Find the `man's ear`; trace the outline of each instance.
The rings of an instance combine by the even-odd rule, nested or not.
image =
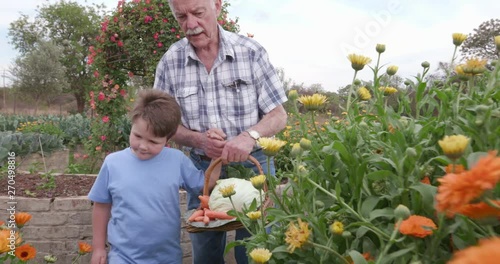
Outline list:
[[[217,17],[219,17],[222,9],[222,0],[214,0],[215,4],[216,11]]]

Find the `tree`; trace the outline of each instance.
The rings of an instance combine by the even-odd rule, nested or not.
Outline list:
[[[89,94],[90,107],[93,111],[92,131],[93,135],[87,143],[86,148],[91,156],[95,158],[101,158],[104,154],[117,150],[127,144],[127,138],[123,124],[123,117],[130,105],[129,93],[137,87],[130,87],[135,84],[145,88],[152,87],[157,64],[169,46],[183,37],[180,29],[168,5],[166,0],[135,0],[133,1],[120,1],[118,7],[102,23],[98,34],[89,50],[88,62],[92,67],[94,84]],[[229,4],[225,1],[218,22],[224,29],[235,32],[240,31],[236,20],[229,19],[227,9]]]
[[[86,6],[82,6],[74,2],[67,2],[63,1],[53,4],[45,4],[40,8],[36,10],[38,14],[33,22],[29,22],[29,17],[25,15],[21,15],[19,19],[10,24],[9,35],[11,38],[11,43],[21,54],[25,54],[36,48],[41,43],[50,40],[63,50],[59,59],[66,69],[66,76],[70,86],[65,87],[64,92],[73,94],[77,103],[77,108],[80,113],[84,111],[85,101],[92,80],[90,71],[87,62],[87,54],[93,38],[98,34],[99,28],[99,24],[104,14],[102,5]]]
[[[13,77],[13,87],[23,94],[30,97],[34,100],[35,110],[35,115],[40,101],[61,92],[68,84],[66,80],[65,69],[58,59],[62,54],[61,50],[51,42],[39,42],[37,48],[16,59],[15,63],[11,71]]]
[[[495,60],[499,58],[496,52],[496,47],[494,41],[494,37],[500,35],[500,19],[492,19],[482,23],[478,28],[474,29],[474,32],[469,34],[467,38],[461,46],[461,52],[464,57],[469,58],[474,57],[484,59]]]

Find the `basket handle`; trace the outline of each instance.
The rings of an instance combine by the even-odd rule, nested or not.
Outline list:
[[[208,185],[209,183],[210,176],[217,165],[222,162],[221,158],[220,157],[216,159],[215,160],[215,161],[209,165],[205,172],[204,186],[203,189],[203,195],[209,195]],[[251,155],[249,155],[247,160],[253,163],[257,168],[260,174],[264,174],[263,171],[262,167],[258,160]],[[265,190],[267,187],[267,185],[265,185]]]

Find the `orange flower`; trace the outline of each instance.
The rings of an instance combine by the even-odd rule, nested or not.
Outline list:
[[[450,164],[445,167],[446,174],[447,173],[453,173],[458,174],[464,172],[465,170],[464,166],[460,164],[455,164],[455,166],[453,169],[453,164]]]
[[[467,216],[474,219],[481,219],[489,217],[500,217],[500,209],[495,208],[491,206],[484,202],[479,202],[481,203],[472,204],[468,204],[463,206],[459,209],[457,213]],[[498,201],[492,201],[492,204],[493,203],[500,207],[500,200],[496,200]]]
[[[497,264],[500,257],[500,251],[498,250],[500,247],[500,238],[498,237],[488,239],[483,239],[479,241],[479,245],[466,248],[455,253],[451,260],[446,263],[451,264],[467,264],[472,263],[491,264]]]
[[[441,184],[438,188],[438,192],[436,196],[436,210],[439,212],[446,212],[447,216],[451,217],[459,211],[464,205],[468,204],[473,200],[480,197],[485,190],[490,190],[494,188],[500,179],[500,157],[496,157],[496,151],[490,151],[488,155],[481,158],[471,170],[456,174],[451,173],[438,180]]]
[[[84,255],[91,252],[92,250],[92,249],[91,245],[85,242],[79,241],[81,242],[78,242],[79,251],[78,254],[83,255]]]
[[[428,176],[426,176],[421,180],[421,184],[422,183],[430,185],[431,184],[430,179]]]
[[[22,228],[32,217],[32,215],[28,213],[24,212],[20,212],[15,214],[15,221],[18,228]]]
[[[432,229],[436,229],[437,227],[434,222],[430,219],[425,217],[416,215],[413,215],[406,219],[407,220],[402,221],[399,227],[399,231],[403,234],[421,238],[423,238],[433,233]]]
[[[0,231],[0,254],[10,251],[10,239],[11,233],[10,235],[11,230],[9,229],[3,229],[1,230]],[[22,242],[22,238],[19,236],[19,232],[15,232],[14,234],[15,240],[15,244],[18,245]]]
[[[36,249],[32,246],[28,244],[24,244],[16,248],[14,253],[16,257],[23,261],[26,261],[35,258],[36,254]]]

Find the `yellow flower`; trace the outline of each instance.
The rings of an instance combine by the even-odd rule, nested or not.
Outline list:
[[[258,139],[258,144],[262,147],[263,151],[266,156],[275,156],[280,149],[286,144],[286,142],[276,138],[262,137]]]
[[[399,91],[396,88],[392,87],[380,87],[379,90],[380,91],[384,93],[385,96],[390,95],[395,93]]]
[[[468,60],[467,60],[465,64],[462,67],[463,71],[465,74],[478,75],[483,73],[486,69],[485,64],[486,66],[487,60],[483,60],[475,58],[473,58]]]
[[[398,70],[398,66],[392,65],[388,67],[386,71],[388,75],[392,76],[392,75],[396,74],[396,73]]]
[[[261,215],[261,211],[252,211],[254,212],[249,212],[245,215],[251,220],[255,221],[261,218],[262,214]]]
[[[499,36],[495,36],[494,39],[495,44],[498,51],[500,51],[500,34]]]
[[[296,100],[298,98],[298,94],[297,90],[293,89],[294,90],[290,90],[288,94],[288,99],[291,101]]]
[[[360,99],[366,101],[370,99],[371,99],[371,94],[367,88],[366,87],[362,87],[358,89],[357,93]]]
[[[224,198],[230,197],[236,193],[234,188],[234,184],[231,184],[220,188],[219,191]]]
[[[318,110],[320,107],[324,105],[327,99],[328,98],[324,95],[318,94],[313,94],[312,96],[306,95],[302,96],[298,99],[300,103],[302,103],[307,110],[312,111]]]
[[[330,232],[333,232],[331,233],[341,235],[344,231],[344,227],[343,223],[339,221],[336,221],[330,225]]]
[[[250,178],[250,180],[252,184],[256,189],[261,190],[264,185],[266,180],[266,176],[262,174],[261,175],[255,176]]]
[[[453,135],[451,136],[446,136],[441,140],[438,141],[439,146],[441,147],[445,155],[449,158],[453,160],[458,158],[462,156],[469,142],[469,138],[466,137],[462,135]]]
[[[253,261],[259,264],[263,264],[267,262],[268,262],[272,255],[272,254],[268,249],[260,248],[254,248],[249,254]]]
[[[381,54],[382,53],[385,51],[386,47],[384,44],[378,44],[377,43],[376,48],[377,53]]]
[[[302,221],[299,217],[298,221],[298,225],[295,225],[295,223],[291,221],[286,232],[285,233],[285,241],[288,245],[288,250],[291,254],[292,253],[296,250],[294,249],[300,248],[307,242],[309,237],[311,233],[311,231],[307,222],[302,222]]]
[[[467,37],[467,35],[460,33],[453,33],[452,35],[453,43],[455,46],[459,46],[464,42]]]
[[[353,54],[349,54],[348,57],[349,61],[350,60],[352,68],[356,71],[362,70],[364,67],[366,65],[371,62],[371,59],[367,57],[361,55]]]
[[[464,65],[465,64],[460,64],[455,67],[455,71],[458,77],[462,80],[468,80],[471,75],[472,77],[472,74],[466,74],[463,69]]]

